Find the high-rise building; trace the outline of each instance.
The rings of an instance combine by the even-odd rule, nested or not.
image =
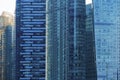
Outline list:
[[[3,57],[2,55],[3,60],[2,58],[3,62],[3,69],[2,67],[3,71],[3,79],[1,80],[12,80],[12,26],[6,26],[3,31],[2,36],[2,53]]]
[[[12,80],[17,80],[15,79],[16,75],[16,71],[15,73],[16,69],[15,70],[16,67],[16,53],[15,55],[16,51],[16,42],[15,44],[16,40],[16,34],[15,36],[16,32],[15,28],[16,28],[14,25],[12,28],[12,57],[11,55],[12,59],[11,58],[12,62],[11,65],[12,63]]]
[[[86,7],[86,48],[85,46],[86,50],[86,80],[97,80],[96,63],[95,48],[95,42],[94,33],[93,18],[93,9],[92,4],[87,4]]]
[[[86,72],[85,55],[85,0],[47,0],[47,80],[86,80]]]
[[[14,21],[13,15],[7,12],[3,12],[1,16],[0,14],[0,80],[13,80],[12,77],[12,72],[13,74],[12,67],[12,61],[13,63],[12,58],[11,56],[13,56],[12,51],[12,27],[14,24],[13,19]]]
[[[120,79],[119,75],[120,69],[120,63],[119,65],[120,57],[120,44],[119,46],[120,42],[120,0],[93,0],[94,8],[94,21],[95,37],[96,52],[96,56],[97,72],[97,80],[118,80]]]
[[[9,25],[14,26],[14,17],[11,13],[4,11],[3,11],[0,17],[0,26],[4,27],[8,26]],[[1,28],[2,27],[0,27],[0,28]]]
[[[46,23],[46,0],[17,0],[16,3],[16,80],[45,80],[45,65],[46,59],[45,61],[46,42]]]
[[[3,61],[2,58],[3,60],[2,55],[2,30],[0,30],[0,79],[3,80],[2,77],[3,79]]]

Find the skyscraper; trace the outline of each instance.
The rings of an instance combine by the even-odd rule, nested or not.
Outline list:
[[[95,41],[94,32],[93,17],[93,9],[92,4],[87,4],[86,7],[86,40],[85,38],[86,44],[86,48],[85,46],[86,50],[86,80],[97,80],[96,64],[95,47]]]
[[[13,63],[12,58],[12,26],[9,25],[5,27],[2,34],[2,48],[3,46],[2,50],[3,60],[2,58],[3,62],[3,80],[12,80],[12,61]]]
[[[86,74],[85,53],[85,0],[47,0],[47,80],[86,80]]]
[[[12,51],[12,28],[14,24],[13,21],[14,20],[13,15],[8,12],[3,12],[1,16],[0,17],[0,70],[1,68],[0,73],[0,80],[13,80],[12,77],[12,73],[13,73],[12,69],[13,67],[12,66],[12,61],[13,63],[11,55],[12,56],[13,56]]]
[[[3,78],[3,61],[2,58],[3,60],[2,55],[2,30],[0,30],[0,79],[2,80]]]
[[[96,52],[96,56],[97,72],[97,80],[119,80],[119,76],[120,66],[119,64],[120,58],[119,59],[120,54],[120,45],[119,47],[120,41],[120,0],[93,0],[94,8],[94,22],[95,36]]]
[[[46,47],[45,49],[46,42],[45,44],[46,38],[45,39],[46,31],[46,15],[45,17],[46,9],[46,0],[17,0],[16,3],[16,80],[45,80],[45,61],[46,63],[45,56],[46,56],[45,53]]]
[[[15,68],[16,64],[16,53],[15,55],[16,51],[16,42],[15,44],[16,40],[16,35],[14,34],[16,34],[15,30],[16,32],[15,28],[17,27],[13,26],[12,29],[12,80],[17,80],[15,79],[16,77],[16,66]]]

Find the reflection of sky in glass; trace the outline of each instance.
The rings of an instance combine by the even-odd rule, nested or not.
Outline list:
[[[118,80],[117,78],[119,75],[119,70],[118,70],[120,66],[119,67],[119,62],[118,62],[120,58],[119,57],[120,50],[119,46],[120,38],[120,31],[119,26],[120,28],[119,20],[120,22],[120,15],[119,17],[120,13],[119,11],[120,5],[119,7],[120,0],[94,0],[94,20],[95,36],[96,52],[96,58],[97,68],[97,72],[98,80]]]

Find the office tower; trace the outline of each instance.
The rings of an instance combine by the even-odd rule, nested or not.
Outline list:
[[[2,69],[3,71],[2,67],[3,68],[2,55],[2,30],[0,30],[0,79],[2,80],[3,73]]]
[[[2,48],[3,62],[3,80],[12,80],[12,26],[6,26],[3,31],[2,36],[2,44],[3,48]]]
[[[12,64],[11,64],[12,62],[11,59],[12,61],[11,56],[13,55],[12,52],[12,41],[11,43],[12,39],[12,27],[14,23],[13,22],[13,15],[11,15],[11,14],[7,12],[3,12],[0,16],[0,80],[14,80],[10,78],[12,78],[11,74],[13,73],[12,70]]]
[[[95,50],[95,42],[94,33],[93,18],[93,9],[92,4],[87,4],[86,7],[86,80],[97,80],[96,64],[95,61],[96,61]]]
[[[15,30],[16,32],[15,28],[17,27],[13,26],[12,29],[12,57],[11,55],[12,59],[12,64],[11,62],[12,66],[12,80],[17,80],[15,79],[16,75],[16,71],[15,73],[16,69],[15,70],[16,67],[16,53],[15,55],[16,51],[16,42],[15,44],[16,40],[16,35],[14,34],[16,34]]]
[[[9,25],[13,26],[14,24],[14,17],[11,13],[4,11],[3,11],[0,17],[0,26],[4,26],[5,27]]]
[[[45,55],[46,57],[45,53],[46,49],[45,47],[46,43],[45,44],[46,38],[46,13],[46,0],[17,0],[16,3],[16,80],[45,80],[45,62],[46,64]]]
[[[94,22],[95,36],[96,52],[96,56],[97,72],[97,80],[119,80],[119,75],[120,67],[119,63],[120,59],[119,55],[120,50],[119,46],[120,38],[120,0],[93,0],[94,8]]]
[[[85,65],[86,67],[85,60],[85,0],[47,0],[47,80],[86,80],[86,71]]]

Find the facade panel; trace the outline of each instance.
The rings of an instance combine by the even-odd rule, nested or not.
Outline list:
[[[12,78],[12,72],[13,74],[12,67],[12,54],[13,56],[12,51],[12,26],[7,26],[3,29],[2,38],[2,42],[3,50],[2,48],[3,60],[2,58],[3,64],[3,79],[1,80],[11,80]]]
[[[97,80],[96,64],[96,57],[95,54],[96,56],[95,45],[95,37],[94,32],[93,17],[93,9],[92,4],[87,4],[86,9],[86,80]]]
[[[16,63],[16,80],[45,80],[45,62],[46,62],[45,58],[46,42],[46,36],[45,38],[46,32],[46,18],[45,14],[46,10],[46,0],[17,0],[16,7],[16,58],[17,56]]]
[[[120,10],[119,12],[120,6],[120,1],[118,0],[93,0],[94,8],[94,20],[95,36],[96,52],[96,56],[97,72],[97,79],[100,80],[119,80],[119,50],[120,52],[119,47],[119,43],[120,37],[119,39],[120,33],[120,22],[119,24],[120,20]]]
[[[86,77],[85,66],[86,66],[85,63],[85,0],[47,0],[47,80],[86,80],[85,75]]]

